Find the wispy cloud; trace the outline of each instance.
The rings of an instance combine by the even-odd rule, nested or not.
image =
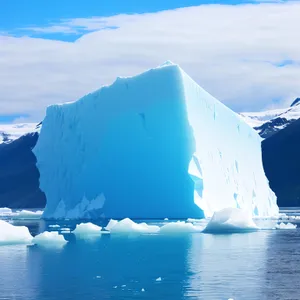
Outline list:
[[[2,114],[29,114],[31,118],[37,120],[43,117],[46,106],[53,103],[75,100],[81,96],[98,88],[102,85],[111,83],[117,76],[127,76],[136,74],[146,69],[156,66],[169,59],[179,64],[205,89],[235,110],[252,110],[261,109],[271,104],[273,99],[281,99],[281,104],[300,95],[300,50],[298,25],[299,21],[300,2],[271,3],[230,6],[226,5],[206,5],[148,14],[132,15],[118,15],[113,17],[63,20],[60,24],[53,24],[41,30],[63,33],[84,32],[82,36],[73,43],[39,38],[2,36],[0,40],[0,110]]]

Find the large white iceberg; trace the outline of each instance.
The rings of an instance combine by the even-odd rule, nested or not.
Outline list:
[[[27,227],[23,226],[15,226],[9,223],[2,220],[0,220],[0,245],[19,244],[30,244],[32,240],[32,237]]]
[[[161,66],[134,77],[117,79],[111,86],[107,86],[74,102],[48,107],[37,145],[33,150],[37,158],[37,165],[40,172],[40,188],[46,193],[47,203],[43,217],[56,219],[63,218],[140,218],[192,218],[211,217],[213,213],[226,207],[241,208],[248,211],[254,216],[267,216],[279,214],[275,195],[270,189],[264,173],[261,156],[261,140],[257,133],[238,116],[195,83],[178,65],[167,63]]]

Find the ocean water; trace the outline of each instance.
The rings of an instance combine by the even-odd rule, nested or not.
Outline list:
[[[72,234],[65,234],[65,238],[69,241],[64,247],[50,247],[15,245],[0,246],[0,299],[53,300],[70,299],[74,300],[105,299],[133,299],[174,300],[178,299],[247,300],[277,299],[282,300],[300,300],[300,294],[300,229],[284,230],[265,229],[257,232],[239,234],[215,235],[199,233],[182,234],[114,235],[104,235],[92,238],[78,239]],[[13,221],[15,225],[27,225],[33,235],[48,230],[59,230],[48,227],[56,222],[46,222],[41,220]],[[75,222],[66,221],[58,223],[63,228],[75,229]],[[275,223],[260,220],[260,227],[271,228]],[[165,222],[147,220],[148,224]],[[300,211],[291,212],[292,215],[299,215]]]

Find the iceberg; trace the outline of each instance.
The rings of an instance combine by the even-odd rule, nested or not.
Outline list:
[[[0,220],[0,245],[22,244],[30,244],[33,238],[30,233],[27,227],[23,226],[15,226],[9,223],[2,220]]]
[[[205,228],[203,232],[208,233],[227,233],[244,232],[255,231],[259,229],[252,219],[251,215],[247,211],[236,208],[226,208],[219,211],[215,212],[213,216]]]
[[[263,169],[261,154],[261,137],[236,114],[204,90],[185,73],[177,64],[168,63],[133,77],[119,78],[110,86],[106,86],[74,102],[55,105],[48,107],[38,141],[34,149],[40,174],[40,189],[46,193],[47,203],[42,218],[49,219],[95,219],[100,217],[121,219],[127,217],[135,219],[154,218],[163,219],[167,216],[174,219],[179,219],[211,217],[213,213],[227,207],[244,209],[254,216],[270,216],[279,214],[275,194],[271,191]]]
[[[44,246],[61,246],[67,243],[67,241],[65,240],[63,235],[61,235],[56,231],[48,232],[50,231],[46,231],[40,234],[39,234],[33,238],[32,243],[37,245]]]

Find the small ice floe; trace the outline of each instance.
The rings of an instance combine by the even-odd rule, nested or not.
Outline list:
[[[201,219],[197,219],[189,218],[186,220],[186,222],[191,223],[197,222],[201,221]]]
[[[164,221],[168,221],[169,219],[168,218],[164,218]]]
[[[66,227],[65,228],[61,228],[61,231],[70,231],[71,229]]]
[[[143,288],[142,287],[141,292],[145,292],[145,289]]]
[[[97,275],[99,276],[96,276],[97,279],[101,279],[101,276]]]
[[[42,246],[62,246],[67,243],[67,242],[62,234],[61,236],[57,231],[48,232],[50,231],[46,231],[34,237],[32,241],[33,243],[34,244]]]
[[[298,226],[291,223],[285,223],[287,224],[283,223],[278,223],[280,224],[277,224],[275,228],[278,229],[296,229],[297,227]]]
[[[56,224],[52,225],[49,225],[49,228],[60,228],[60,225]]]
[[[101,233],[102,227],[101,227],[90,222],[86,223],[82,223],[75,226],[77,227],[71,232],[73,233],[77,236],[96,235],[100,235]]]
[[[12,210],[10,208],[4,207],[5,208],[0,208],[0,217],[6,217],[11,215],[12,214]]]
[[[219,211],[215,212],[213,216],[210,220],[203,232],[208,233],[239,233],[255,231],[259,229],[253,221],[251,216],[245,211],[241,209],[235,208],[226,208]]]
[[[159,226],[153,225],[149,225],[145,223],[136,223],[130,219],[126,218],[120,221],[112,220],[111,220],[105,228],[105,229],[110,231],[110,233],[127,233],[125,234],[132,233],[156,233],[160,231]]]
[[[195,226],[191,223],[187,223],[183,221],[176,221],[178,222],[173,222],[163,225],[160,229],[160,233],[165,233],[163,234],[170,233],[187,233],[200,232],[203,230]]]
[[[159,282],[163,280],[161,279],[163,278],[159,277],[157,279],[156,277],[156,282]]]
[[[43,213],[43,211],[35,211],[23,210],[19,210],[15,212],[12,212],[11,215],[12,219],[40,219]]]
[[[15,226],[9,223],[2,220],[0,220],[0,245],[24,244],[31,244],[32,238],[33,238],[30,233],[27,227],[25,226]]]

